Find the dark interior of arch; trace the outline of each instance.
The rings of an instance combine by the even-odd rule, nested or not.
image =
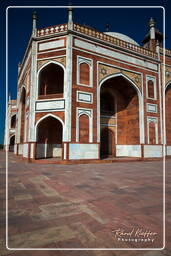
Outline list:
[[[105,88],[103,87],[101,91],[101,98],[100,105],[101,113],[109,115],[111,115],[115,113],[115,100],[113,95],[112,94],[112,89],[111,92]]]
[[[137,91],[133,85],[126,79],[123,77],[119,76],[114,78],[109,79],[102,84],[101,91],[101,118],[103,114],[103,105],[105,105],[107,110],[111,111],[116,112],[117,120],[117,144],[128,145],[139,144],[140,139],[139,138],[139,103]],[[114,99],[117,101],[114,103]],[[114,106],[116,105],[116,111]],[[114,93],[115,97],[112,96]],[[104,92],[107,91],[107,93]]]
[[[52,63],[43,68],[44,69],[40,72],[39,79],[39,95],[60,94],[64,93],[63,92],[64,74],[63,68],[56,64]]]
[[[9,151],[13,152],[14,150],[15,139],[15,135],[13,135],[10,139]]]
[[[16,126],[16,115],[13,115],[11,119],[11,128],[15,128]]]
[[[20,142],[23,143],[24,141],[24,136],[25,120],[25,112],[26,96],[26,91],[24,87],[22,90],[20,101],[21,115],[21,119],[20,134]]]
[[[100,157],[103,158],[110,156],[112,156],[114,151],[115,140],[115,136],[114,131],[112,131],[109,127],[105,127],[101,129],[101,142],[100,153]]]
[[[51,117],[48,117],[44,119],[38,124],[37,131],[37,142],[39,143],[56,144],[61,144],[62,142],[62,125],[60,121],[55,118]]]

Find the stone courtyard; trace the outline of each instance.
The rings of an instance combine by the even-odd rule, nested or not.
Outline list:
[[[166,160],[166,246],[164,250],[151,251],[150,248],[163,248],[163,216],[162,211],[163,185],[163,163],[160,161],[143,161],[94,164],[60,165],[52,164],[38,164],[25,162],[9,152],[8,205],[9,209],[8,230],[8,246],[11,248],[50,248],[46,251],[36,250],[9,250],[5,249],[5,152],[0,151],[1,182],[0,191],[0,198],[3,209],[0,213],[1,217],[0,222],[0,231],[1,237],[0,248],[0,256],[15,256],[44,255],[49,256],[53,255],[62,256],[66,255],[109,256],[135,255],[150,256],[171,255],[171,232],[169,235],[169,226],[171,222],[169,199],[171,189],[170,180],[171,159]],[[79,251],[70,250],[68,251],[60,250],[62,248],[121,248],[121,250],[89,250]],[[123,251],[122,248],[148,248],[150,250],[133,251],[129,250]],[[143,232],[151,232],[148,238]],[[59,249],[57,252],[49,249],[54,248]],[[118,232],[122,230],[122,234]]]

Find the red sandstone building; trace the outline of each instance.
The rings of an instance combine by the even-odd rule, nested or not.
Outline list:
[[[68,10],[68,23],[37,30],[36,25],[36,14],[33,15],[33,27],[32,34],[21,65],[19,64],[17,101],[9,101],[8,116],[6,124],[6,149],[31,160],[36,159],[54,157],[64,160],[74,160],[97,159],[108,157],[130,157],[147,158],[163,156],[163,145],[166,145],[166,155],[171,155],[171,50],[165,50],[166,61],[165,70],[163,62],[162,34],[156,29],[154,20],[150,18],[149,27],[149,32],[143,41],[144,47],[139,46],[137,42],[125,35],[119,33],[105,32],[99,32],[89,27],[73,23],[72,16],[72,9]],[[164,103],[166,107],[166,116],[163,111]]]

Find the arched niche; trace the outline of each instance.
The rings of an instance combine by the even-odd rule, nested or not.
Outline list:
[[[40,120],[36,126],[37,133],[37,137],[36,142],[37,140],[36,154],[36,158],[61,158],[62,156],[62,147],[63,129],[63,125],[60,120],[52,116],[48,116]]]

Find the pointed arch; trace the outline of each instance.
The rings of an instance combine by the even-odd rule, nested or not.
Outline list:
[[[167,89],[171,84],[171,80],[169,80],[166,84],[165,88],[165,92]]]
[[[98,111],[97,118],[97,128],[98,126],[97,133],[97,139],[99,143],[100,141],[100,104],[100,93],[102,85],[109,80],[113,78],[121,78],[125,79],[136,92],[138,97],[139,113],[139,129],[140,139],[140,143],[144,143],[144,111],[143,98],[143,94],[140,89],[134,82],[134,81],[124,74],[120,72],[120,73],[113,74],[109,75],[100,81],[99,85],[97,89],[97,107]]]
[[[78,114],[78,118],[79,117],[84,114],[88,116],[90,118],[91,118],[91,114],[83,110],[83,111]]]
[[[142,96],[141,90],[139,88],[134,82],[134,81],[124,74],[120,72],[121,73],[117,73],[106,76],[105,78],[101,80],[99,87],[101,87],[104,82],[112,78],[118,77],[122,77],[124,78],[131,83],[131,84],[136,90],[140,97],[141,96]]]
[[[88,113],[81,113],[79,116],[79,123],[78,121],[79,127],[79,142],[82,143],[89,143],[89,138],[90,130],[89,132],[90,116],[89,117]]]
[[[49,98],[49,95],[54,96],[52,95],[63,97],[64,89],[64,83],[65,69],[64,65],[56,61],[51,60],[46,63],[38,70],[37,75],[37,97],[46,97],[47,94]]]
[[[62,152],[63,132],[63,124],[62,120],[58,117],[54,115],[49,113],[37,121],[36,126],[36,158],[43,158],[62,157]]]
[[[66,69],[64,65],[57,61],[51,60],[49,60],[49,61],[42,65],[39,69],[37,73],[38,76],[42,69],[43,69],[50,64],[54,64],[58,65],[63,68],[64,72],[65,72]]]
[[[90,84],[90,71],[91,67],[90,64],[84,61],[83,60],[80,64],[79,62],[79,83],[82,84],[89,86]]]
[[[61,122],[61,123],[64,129],[64,123],[62,119],[55,115],[50,113],[49,113],[39,119],[36,123],[35,126],[35,130],[37,130],[37,127],[40,122],[45,119],[49,117],[52,117],[56,119]],[[36,133],[36,138],[37,136],[37,131]]]

